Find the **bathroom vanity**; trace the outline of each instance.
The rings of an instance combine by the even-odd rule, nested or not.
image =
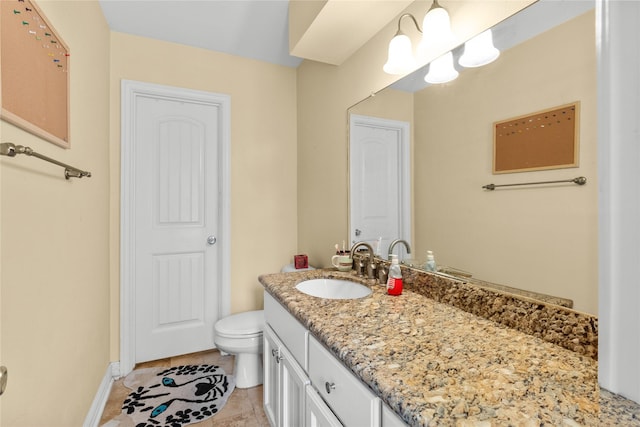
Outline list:
[[[265,366],[264,400],[267,416],[273,426],[292,426],[317,425],[340,426],[342,421],[345,425],[380,426],[380,400],[345,367],[334,357],[290,314],[269,294],[265,292],[264,368]]]
[[[259,280],[265,288],[265,399],[265,409],[272,425],[344,425],[348,426],[449,425],[465,422],[489,425],[525,424],[540,425],[640,425],[640,406],[599,388],[597,381],[597,319],[559,306],[549,306],[533,300],[520,299],[429,273],[404,268],[405,290],[401,296],[388,297],[383,286],[349,273],[321,270],[261,276]],[[294,288],[300,281],[325,277],[347,279],[371,286],[372,294],[360,299],[333,300],[308,296]]]

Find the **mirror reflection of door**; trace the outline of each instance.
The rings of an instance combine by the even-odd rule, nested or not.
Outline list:
[[[350,119],[350,151],[349,155],[350,179],[350,245],[362,241],[370,243],[377,254],[386,259],[390,243],[395,239],[403,239],[410,243],[411,232],[410,213],[410,162],[409,158],[410,124],[405,122],[351,114]],[[393,252],[399,254],[401,259],[407,255],[403,245],[397,245]]]

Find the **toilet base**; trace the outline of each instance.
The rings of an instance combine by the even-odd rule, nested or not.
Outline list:
[[[236,382],[236,388],[248,388],[257,386],[263,384],[263,365],[262,354],[241,353],[235,355],[234,370],[234,375]]]

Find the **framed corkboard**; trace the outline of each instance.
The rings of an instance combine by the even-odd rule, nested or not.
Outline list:
[[[69,127],[69,61],[70,53],[68,47],[33,0],[0,0],[0,69],[1,83],[0,92],[1,108],[0,117],[4,120],[64,148],[70,148]]]
[[[572,103],[494,123],[494,147],[493,170],[494,174],[577,167],[579,155],[579,102]]]

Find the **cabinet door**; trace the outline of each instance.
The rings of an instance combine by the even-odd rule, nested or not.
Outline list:
[[[279,398],[279,390],[280,386],[279,381],[280,376],[279,349],[279,341],[269,326],[266,324],[263,333],[263,357],[264,361],[263,402],[265,413],[272,427],[280,427],[279,418],[281,402]]]
[[[334,415],[326,404],[311,385],[305,387],[306,392],[305,417],[306,422],[305,427],[342,427],[342,425],[336,416]]]
[[[282,427],[299,427],[304,426],[305,390],[306,385],[311,384],[305,373],[296,362],[291,353],[287,351],[286,347],[280,347],[280,397],[282,404],[280,407],[281,423]]]

